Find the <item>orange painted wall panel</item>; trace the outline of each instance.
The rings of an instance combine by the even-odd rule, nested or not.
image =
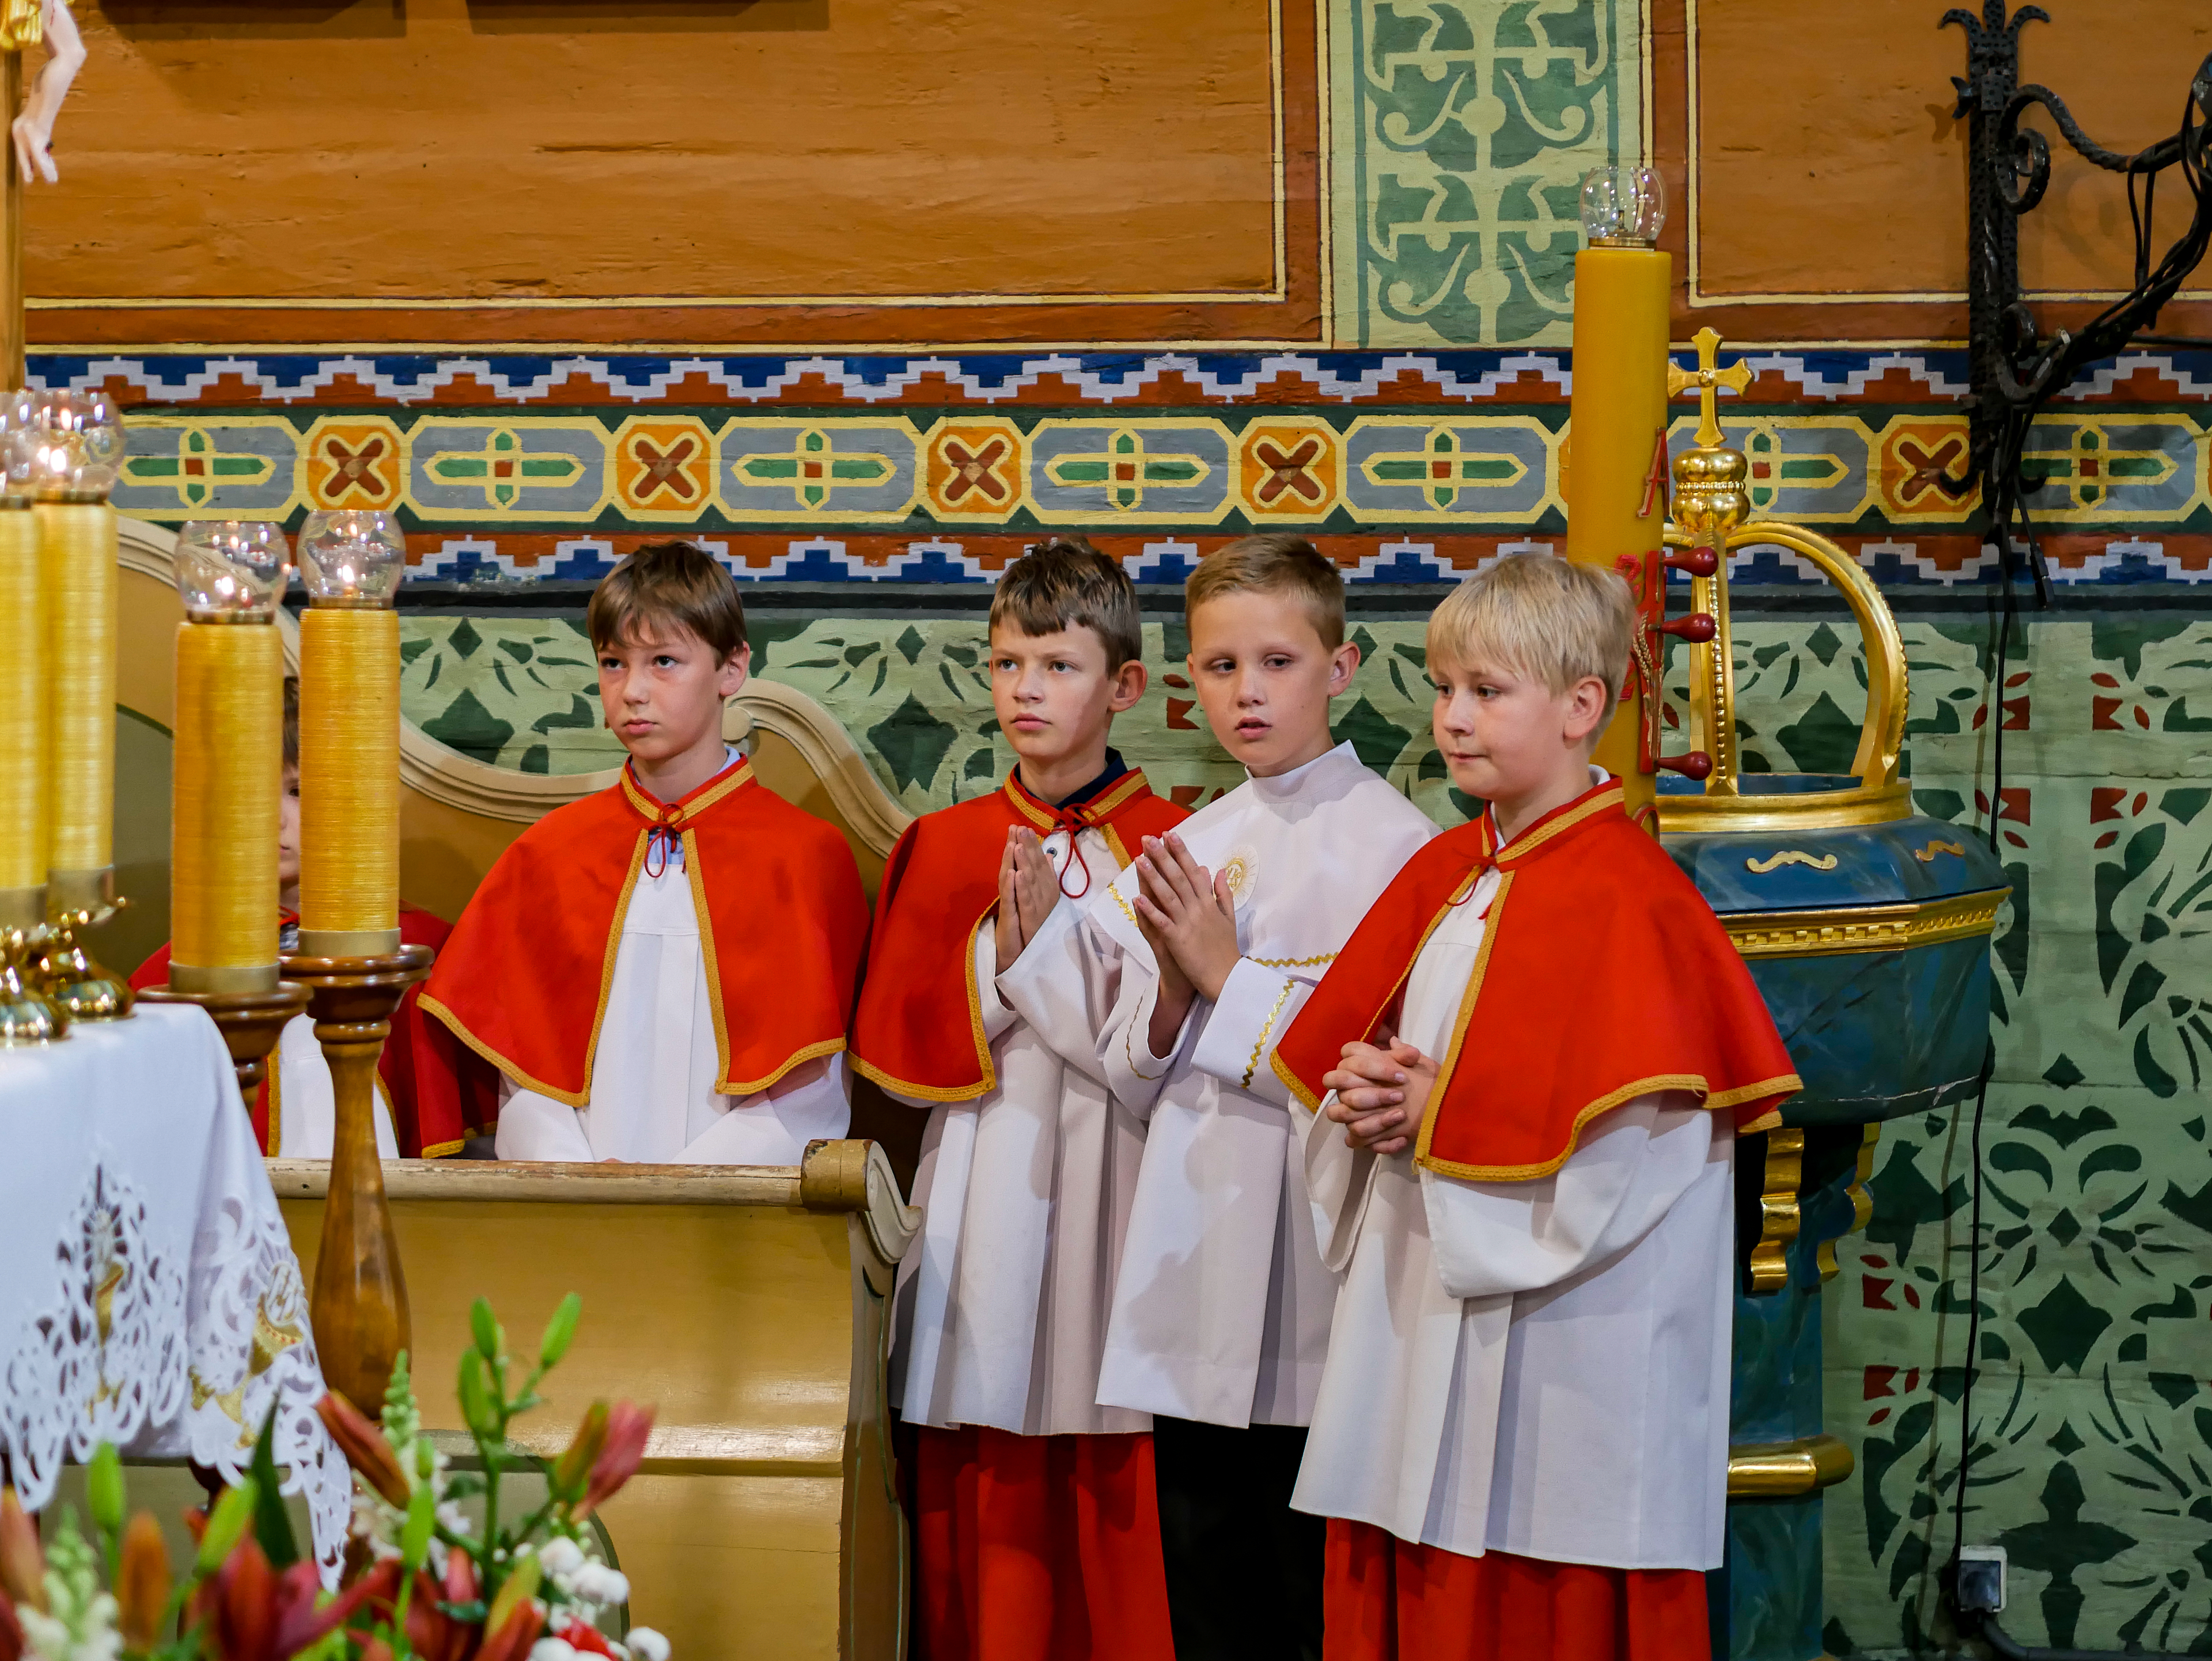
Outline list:
[[[1269,0],[342,0],[337,4],[89,0],[80,8],[91,56],[57,137],[64,186],[33,192],[27,277],[33,296],[510,299],[614,295],[768,297],[1264,293],[1276,283],[1274,65]]]
[[[1950,76],[1965,73],[1966,38],[1958,27],[1937,28],[1942,5],[1915,0],[1697,0],[1690,53],[1696,80],[1694,155],[1698,215],[1696,295],[1711,298],[1786,294],[1887,295],[1961,293],[1966,284],[1965,125],[1953,122]],[[2212,46],[2212,8],[2197,0],[2048,0],[2054,21],[2025,26],[2021,80],[2047,82],[2095,141],[2115,150],[2136,151],[2177,131],[2191,74]],[[2022,222],[2022,283],[2033,290],[2119,289],[2132,282],[2125,185],[2056,143],[2052,184],[2044,204]],[[2185,224],[2186,192],[2170,177],[2159,217],[2160,252]],[[2199,271],[2191,291],[2212,293],[2212,272]],[[2027,119],[2056,138],[2047,116]]]

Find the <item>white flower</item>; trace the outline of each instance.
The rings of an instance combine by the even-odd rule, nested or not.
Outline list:
[[[27,1653],[39,1661],[116,1661],[123,1643],[113,1625],[118,1606],[112,1597],[104,1592],[96,1595],[88,1605],[69,1611],[62,1620],[23,1605],[16,1609],[27,1642]]]
[[[530,1661],[576,1661],[578,1652],[565,1640],[558,1638],[544,1637],[538,1640],[533,1646],[530,1656]]]
[[[668,1640],[656,1630],[647,1627],[633,1626],[625,1638],[625,1646],[636,1661],[669,1661],[672,1647]]]
[[[574,1594],[583,1601],[599,1605],[618,1604],[629,1601],[629,1585],[625,1574],[600,1562],[592,1561],[585,1564],[573,1574]]]
[[[563,1536],[557,1536],[546,1542],[538,1548],[538,1555],[544,1572],[556,1578],[573,1574],[585,1565],[586,1560],[583,1551],[574,1540]]]

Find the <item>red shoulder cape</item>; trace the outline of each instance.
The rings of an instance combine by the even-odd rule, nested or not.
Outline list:
[[[459,1152],[467,1136],[489,1133],[495,1125],[497,1104],[496,1077],[442,1026],[425,1017],[418,1004],[421,983],[407,989],[392,1017],[392,1032],[379,1059],[379,1074],[392,1108],[396,1138],[402,1158],[437,1158]],[[433,913],[404,904],[398,914],[402,941],[442,950],[452,927]],[[265,1079],[249,1110],[258,1142],[266,1156],[280,1147],[281,1100]],[[129,978],[134,989],[166,985],[172,947],[165,941]]]
[[[1091,801],[1059,812],[1028,793],[1013,773],[1000,790],[923,816],[910,824],[889,857],[878,893],[868,965],[854,1021],[851,1064],[857,1072],[902,1095],[933,1101],[973,1100],[996,1087],[995,1072],[983,1031],[974,956],[975,932],[992,916],[998,900],[998,871],[1008,827],[1026,822],[1044,837],[1059,829],[1088,827],[1099,830],[1121,867],[1127,865],[1146,836],[1160,836],[1187,816],[1187,811],[1152,793],[1140,770],[1132,770]]]
[[[1480,950],[1440,1069],[1438,1095],[1423,1124],[1415,1154],[1425,1168],[1467,1180],[1512,1181],[1547,1177],[1566,1162],[1589,1121],[1644,1094],[1672,1089],[1695,1092],[1710,1109],[1731,1110],[1739,1130],[1772,1129],[1779,1104],[1802,1086],[1761,997],[1729,937],[1689,878],[1623,811],[1621,785],[1613,780],[1546,816],[1504,848],[1496,847],[1489,818],[1437,836],[1409,861],[1363,921],[1280,1043],[1273,1064],[1289,1088],[1316,1110],[1345,1043],[1370,1039],[1392,1013],[1418,954],[1455,899],[1462,899],[1492,862],[1502,873]]]
[[[801,1062],[842,1050],[869,924],[866,900],[850,849],[838,831],[756,783],[749,763],[739,761],[675,804],[664,805],[637,787],[626,764],[617,785],[554,811],[523,833],[495,865],[457,924],[422,996],[422,1007],[519,1085],[575,1107],[586,1107],[597,1043],[628,904],[656,828],[680,836],[701,936],[720,1062],[717,1091],[735,1096],[758,1092]]]

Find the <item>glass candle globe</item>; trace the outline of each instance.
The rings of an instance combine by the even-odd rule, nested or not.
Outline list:
[[[313,603],[323,605],[385,605],[392,603],[404,574],[405,561],[404,537],[392,514],[368,508],[311,511],[297,538],[301,575]]]
[[[1585,174],[1581,186],[1580,213],[1591,246],[1655,247],[1666,219],[1666,194],[1662,178],[1656,169],[1641,166],[1619,166],[1594,169]]]
[[[0,465],[5,465],[9,492],[48,501],[105,501],[118,480],[125,450],[122,417],[113,401],[100,392],[27,390],[10,396],[0,423]]]
[[[180,528],[175,556],[175,582],[190,618],[196,622],[271,622],[294,572],[289,545],[279,524],[268,520],[187,520]]]

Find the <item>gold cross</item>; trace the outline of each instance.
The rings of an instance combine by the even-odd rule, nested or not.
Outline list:
[[[1741,359],[1728,370],[1717,368],[1717,356],[1722,336],[1709,326],[1694,337],[1700,367],[1695,371],[1686,370],[1668,362],[1668,395],[1671,399],[1692,388],[1698,389],[1701,402],[1701,421],[1694,439],[1697,446],[1705,448],[1717,447],[1723,436],[1717,416],[1717,389],[1726,386],[1741,395],[1749,386],[1753,374],[1747,362]]]

